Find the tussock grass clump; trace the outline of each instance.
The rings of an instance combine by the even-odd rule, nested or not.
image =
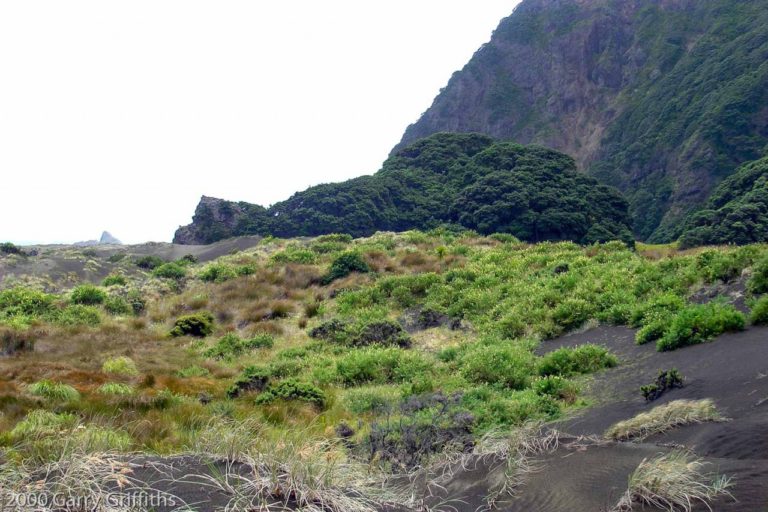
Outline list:
[[[69,385],[48,380],[42,380],[27,386],[27,390],[30,394],[51,400],[60,401],[76,401],[80,399],[80,393],[73,387]]]
[[[14,428],[10,432],[11,437],[15,439],[19,439],[30,436],[38,437],[44,435],[56,434],[61,431],[73,428],[77,423],[78,419],[74,414],[68,413],[56,413],[41,409],[37,409],[28,413],[25,418],[18,422]]]
[[[640,414],[631,419],[617,423],[608,429],[605,436],[610,439],[621,441],[634,440],[639,441],[654,435],[662,433],[677,427],[685,425],[724,420],[711,399],[702,400],[678,400],[656,407],[649,411]]]
[[[465,378],[473,383],[498,384],[513,389],[523,389],[527,387],[535,370],[535,359],[532,353],[524,347],[504,344],[498,345],[481,346],[471,351],[462,358],[461,371]]]
[[[111,383],[105,383],[96,390],[99,394],[111,396],[129,396],[134,394],[136,392],[132,386],[120,383],[109,382]]]
[[[134,311],[131,306],[124,298],[116,296],[112,296],[107,298],[104,304],[104,310],[113,315],[126,315],[130,314]]]
[[[111,358],[105,361],[102,366],[102,372],[115,375],[133,376],[137,376],[139,373],[138,369],[135,363],[131,358],[124,356],[113,358]]]
[[[211,372],[206,368],[197,365],[193,365],[182,369],[176,372],[176,376],[182,378],[205,377],[209,376]]]
[[[706,474],[704,470],[706,463],[699,459],[693,458],[683,452],[677,451],[649,460],[643,460],[630,477],[628,490],[614,509],[615,512],[624,512],[633,510],[635,504],[646,505],[662,510],[691,512],[697,504],[702,504],[711,510],[710,503],[719,496],[729,496],[730,480],[724,476],[714,476]]]
[[[706,342],[725,332],[733,332],[743,330],[745,326],[745,319],[743,314],[736,310],[733,306],[716,303],[710,303],[703,305],[695,305],[680,311],[673,319],[668,330],[657,343],[657,351],[669,351],[687,346]]]

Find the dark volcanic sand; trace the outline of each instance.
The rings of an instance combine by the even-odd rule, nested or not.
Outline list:
[[[622,359],[621,367],[597,375],[588,386],[588,393],[598,401],[596,405],[557,425],[558,429],[576,435],[600,435],[612,424],[673,400],[711,398],[731,421],[682,427],[646,440],[637,450],[658,453],[670,444],[684,445],[711,463],[711,471],[732,477],[734,484],[732,492],[737,501],[726,499],[713,505],[714,511],[766,512],[768,508],[768,328],[752,328],[744,332],[722,335],[713,342],[659,354],[653,345],[640,346],[634,345],[634,331],[620,327],[602,327],[542,343],[541,353],[565,346],[594,343],[606,346]],[[599,502],[607,497],[613,500],[610,490],[618,482],[626,482],[629,475],[643,457],[633,459],[626,454],[629,446],[624,444],[590,449],[571,460],[549,457],[541,472],[532,477],[517,504],[528,503],[531,511],[544,512],[605,510],[608,506]],[[685,378],[685,388],[669,392],[651,404],[646,403],[639,392],[639,386],[652,382],[659,371],[677,367]],[[585,454],[603,450],[603,456]]]

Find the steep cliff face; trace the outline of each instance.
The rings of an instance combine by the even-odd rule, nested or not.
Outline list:
[[[481,48],[463,70],[457,72],[417,123],[409,127],[397,148],[436,132],[478,132],[523,143],[539,143],[565,152],[575,157],[581,169],[624,191],[630,200],[636,234],[654,241],[675,238],[685,214],[701,205],[715,186],[742,163],[759,157],[768,140],[768,2],[761,0],[524,0],[511,16],[502,21],[489,43]]]
[[[172,243],[190,245],[207,244],[237,235],[243,224],[254,221],[266,216],[266,210],[259,206],[246,203],[239,203],[211,197],[203,196],[196,208],[192,224],[180,227],[176,232]]]

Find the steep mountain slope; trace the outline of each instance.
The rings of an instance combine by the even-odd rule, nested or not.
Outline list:
[[[715,190],[703,208],[689,219],[680,238],[680,245],[684,248],[702,245],[711,245],[732,243],[745,244],[760,242],[768,242],[768,157],[745,165],[722,182]]]
[[[759,158],[768,141],[768,2],[761,0],[524,0],[511,16],[502,21],[489,43],[480,49],[462,71],[456,73],[418,122],[408,128],[398,148],[436,132],[478,132],[522,143],[539,143],[573,155],[583,170],[624,191],[630,201],[636,235],[655,241],[675,239],[687,213],[702,204],[715,186],[743,162]]]
[[[250,234],[269,234],[281,237],[310,236],[336,232],[348,233],[356,237],[369,235],[377,231],[402,231],[412,229],[428,229],[443,224],[458,224],[485,234],[505,231],[527,241],[570,240],[585,243],[620,239],[630,243],[628,205],[618,192],[577,171],[573,159],[561,153],[541,147],[494,141],[488,136],[468,134],[437,134],[409,146],[390,158],[379,172],[340,183],[313,187],[267,209],[245,203],[233,203],[204,197],[196,210],[192,225],[180,228],[173,240],[177,243],[209,243],[226,237]]]

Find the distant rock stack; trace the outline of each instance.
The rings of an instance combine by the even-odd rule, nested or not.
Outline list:
[[[122,242],[107,231],[104,231],[102,234],[100,239],[98,243],[101,245],[122,245]]]

